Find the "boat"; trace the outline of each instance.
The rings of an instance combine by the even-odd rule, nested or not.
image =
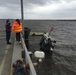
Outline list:
[[[54,49],[55,43],[56,45],[56,40],[51,37],[51,33],[54,29],[55,28],[51,27],[49,32],[44,33],[42,36],[40,43],[40,50],[47,52],[48,51],[53,51]]]

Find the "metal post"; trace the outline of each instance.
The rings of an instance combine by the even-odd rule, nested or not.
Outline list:
[[[24,24],[24,20],[23,9],[23,0],[21,0],[21,15],[22,25],[22,29]]]

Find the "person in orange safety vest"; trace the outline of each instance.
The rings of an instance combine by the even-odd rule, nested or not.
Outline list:
[[[15,32],[16,34],[16,41],[20,42],[20,34],[22,31],[22,24],[19,19],[16,19],[12,26],[12,32]]]

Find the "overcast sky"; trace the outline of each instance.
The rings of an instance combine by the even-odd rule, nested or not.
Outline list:
[[[76,0],[23,0],[24,14],[24,19],[76,19]],[[0,0],[0,19],[8,19],[6,18],[14,19],[19,18],[20,20],[21,16],[21,10],[20,1],[22,0]]]

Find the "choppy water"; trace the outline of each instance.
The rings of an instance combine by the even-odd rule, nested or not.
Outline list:
[[[52,53],[46,53],[45,59],[44,59],[39,68],[39,70],[38,75],[76,75],[76,21],[26,21],[25,26],[29,27],[31,30],[32,31],[40,31],[45,32],[49,31],[50,26],[51,27],[54,27],[55,28],[51,34],[52,37],[56,39],[57,42],[54,50]],[[35,36],[31,37],[30,38],[30,51],[31,49],[34,53],[35,50],[40,50],[39,48],[39,44],[41,37]]]
[[[32,30],[30,31],[44,32],[48,32],[50,28],[50,27],[54,27],[55,28],[51,34],[51,36],[55,39],[56,39],[57,42],[54,50],[52,53],[46,53],[46,55],[43,61],[40,65],[38,73],[38,75],[76,75],[76,21],[53,21],[47,20],[49,21],[43,20],[39,20],[41,21],[35,20],[27,20],[23,23],[25,24],[24,26],[25,28],[25,26],[28,27]],[[30,36],[29,39],[30,49],[28,50],[31,50],[33,52],[37,50],[41,50],[39,48],[39,44],[41,37],[39,36]],[[1,25],[2,24],[0,27],[0,46],[1,48],[3,47],[1,42],[2,40],[1,36],[2,37],[3,36],[2,31],[3,33],[4,27],[5,26],[1,26],[4,24],[3,21],[4,20],[0,21]],[[4,39],[3,42],[5,42]],[[2,29],[3,27],[3,30]],[[0,51],[1,53],[1,50]]]

